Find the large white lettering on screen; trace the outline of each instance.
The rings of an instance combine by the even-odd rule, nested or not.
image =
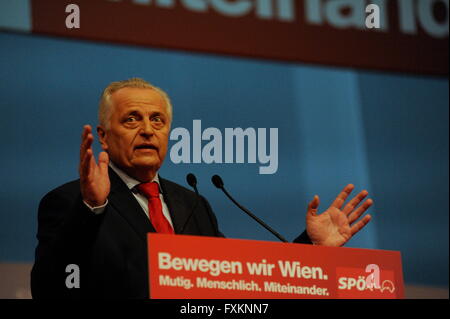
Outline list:
[[[378,31],[389,32],[391,27],[389,23],[389,15],[390,4],[394,2],[398,16],[400,33],[415,35],[419,35],[419,26],[427,34],[432,37],[441,38],[448,36],[449,32],[449,0],[321,0],[307,0],[301,1],[289,0],[178,0],[133,0],[132,4],[171,10],[180,6],[190,11],[203,14],[207,14],[213,11],[233,19],[248,15],[252,15],[259,19],[270,20],[276,20],[292,24],[302,18],[306,23],[318,26],[329,26],[339,29],[357,28],[362,31],[370,29],[374,29]],[[444,19],[435,16],[435,10],[438,5],[445,6],[446,15]],[[125,0],[107,0],[112,2],[121,3]],[[304,17],[298,17],[298,12],[304,12]]]
[[[278,128],[254,128],[250,127],[245,129],[239,128],[225,128],[223,134],[218,128],[210,127],[203,130],[201,120],[193,120],[192,132],[185,128],[181,127],[175,128],[171,131],[170,140],[177,142],[170,148],[170,159],[175,164],[205,163],[206,164],[241,164],[245,163],[254,164],[259,163],[259,174],[273,174],[277,172],[278,168]],[[203,145],[203,141],[208,143]]]

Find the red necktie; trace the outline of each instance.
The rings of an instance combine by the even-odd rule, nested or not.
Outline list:
[[[139,192],[140,190],[148,200],[148,205],[149,215],[151,222],[155,229],[159,233],[174,234],[174,230],[168,221],[163,214],[162,205],[159,195],[159,187],[158,183],[154,182],[144,183],[138,185]]]

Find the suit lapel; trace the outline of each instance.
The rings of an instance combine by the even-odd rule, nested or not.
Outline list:
[[[179,194],[176,194],[175,190],[173,189],[167,181],[160,176],[159,179],[165,201],[168,207],[174,228],[175,233],[179,233],[185,222],[189,216],[191,209],[184,204],[179,198]],[[194,220],[192,218],[189,224]]]
[[[111,183],[111,190],[108,198],[111,204],[117,211],[129,224],[144,241],[146,241],[146,234],[149,232],[155,232],[155,230],[146,214],[124,182],[120,178],[110,167],[109,169],[109,175]]]

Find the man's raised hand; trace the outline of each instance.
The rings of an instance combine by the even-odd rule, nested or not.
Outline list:
[[[92,134],[92,129],[90,125],[85,125],[83,128],[81,145],[80,150],[80,163],[79,167],[80,183],[81,192],[83,200],[92,207],[96,207],[105,204],[110,191],[110,182],[108,174],[108,168],[109,158],[107,152],[101,152],[99,155],[98,165],[93,154],[92,145],[94,138]]]
[[[342,209],[343,204],[355,187],[351,184],[345,187],[328,209],[324,212],[318,215],[319,198],[317,194],[309,204],[306,219],[306,226],[308,235],[313,243],[319,245],[339,247],[343,245],[366,225],[371,220],[371,216],[367,215],[358,221],[359,217],[374,203],[371,199],[367,199],[364,203],[357,207],[360,202],[369,194],[364,190],[357,195]]]

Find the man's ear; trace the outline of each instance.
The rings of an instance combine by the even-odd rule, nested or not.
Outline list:
[[[103,126],[99,125],[98,127],[97,125],[97,132],[99,140],[100,143],[103,150],[106,151],[107,151],[108,147],[106,140],[107,133]]]

